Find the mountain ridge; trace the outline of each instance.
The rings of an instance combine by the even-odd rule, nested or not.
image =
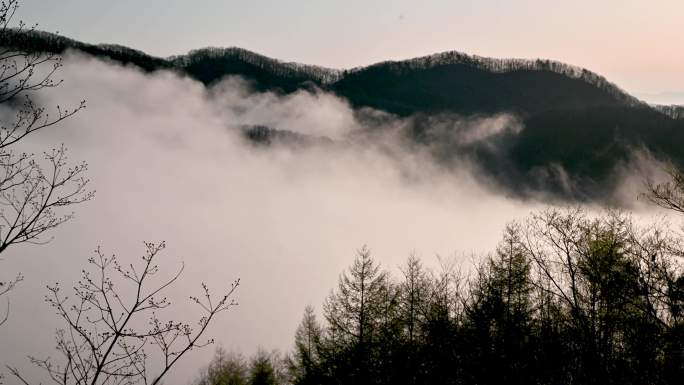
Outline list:
[[[305,64],[299,62],[278,60],[240,47],[207,47],[191,50],[184,54],[163,57],[150,55],[140,50],[117,44],[105,43],[94,44],[86,43],[57,34],[38,30],[32,31],[7,30],[0,39],[0,45],[23,49],[33,49],[44,50],[55,53],[61,53],[71,48],[100,56],[109,56],[116,61],[118,56],[125,55],[130,57],[129,61],[144,69],[149,69],[144,61],[156,62],[160,67],[183,69],[188,67],[197,57],[206,58],[235,57],[262,68],[270,67],[276,70],[278,66],[285,76],[308,77],[324,85],[336,83],[346,76],[383,66],[396,73],[409,70],[422,70],[447,65],[465,65],[495,73],[507,73],[517,71],[547,71],[584,81],[605,90],[631,105],[645,105],[646,103],[631,95],[601,75],[582,67],[567,64],[559,61],[544,59],[498,58],[472,55],[455,50],[451,50],[407,59],[382,61],[363,66],[341,69]]]
[[[0,38],[0,46],[10,45],[21,49],[59,53],[72,49],[125,64],[133,64],[145,71],[170,70],[193,78],[209,86],[229,75],[236,75],[248,79],[255,91],[284,94],[317,89],[332,93],[348,101],[353,107],[378,109],[410,122],[402,134],[433,152],[436,159],[446,165],[465,156],[477,162],[485,177],[495,180],[504,190],[521,197],[534,196],[538,190],[562,199],[579,200],[601,199],[610,194],[615,185],[615,170],[632,160],[635,149],[646,152],[654,159],[684,167],[684,109],[677,106],[652,106],[632,96],[602,76],[583,68],[549,60],[493,59],[451,51],[400,61],[385,61],[363,67],[341,70],[281,61],[240,48],[205,48],[191,51],[186,54],[160,58],[120,45],[93,45],[45,32],[35,31],[18,35],[4,34]],[[434,132],[432,117],[486,116],[508,112],[518,117],[525,128],[521,131],[504,130],[504,134],[492,136],[487,142],[464,145],[453,139],[457,132]],[[300,144],[314,141],[270,127],[260,127],[245,132],[248,139],[268,145],[282,142]]]

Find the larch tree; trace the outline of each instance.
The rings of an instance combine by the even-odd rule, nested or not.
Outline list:
[[[367,380],[374,364],[373,342],[378,336],[383,315],[382,300],[386,294],[388,279],[387,275],[373,259],[369,249],[365,246],[357,252],[357,256],[348,272],[344,273],[340,278],[337,290],[331,293],[324,304],[324,311],[325,317],[330,327],[338,337],[338,341],[343,341],[346,353],[350,359],[346,362],[350,365],[347,374],[363,383]]]
[[[306,306],[304,313],[303,318],[295,333],[295,345],[293,355],[289,358],[288,365],[288,370],[293,383],[301,385],[308,384],[315,384],[320,382],[321,378],[320,368],[321,352],[323,340],[323,331],[316,318],[313,306]]]

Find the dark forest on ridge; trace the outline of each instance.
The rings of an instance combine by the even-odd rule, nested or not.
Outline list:
[[[159,58],[119,45],[92,45],[45,32],[33,31],[16,36],[10,32],[0,38],[0,45],[11,45],[22,49],[60,54],[68,50],[73,50],[127,65],[133,65],[145,71],[171,70],[211,86],[230,74],[249,80],[255,91],[288,94],[300,91],[327,91],[347,100],[356,108],[369,107],[411,120],[403,134],[418,145],[429,148],[437,159],[448,167],[457,156],[465,156],[478,164],[483,178],[492,180],[510,195],[526,199],[542,193],[562,202],[604,201],[615,187],[615,171],[633,159],[636,151],[658,160],[684,166],[684,153],[678,144],[684,142],[684,109],[680,106],[661,106],[649,105],[628,94],[601,76],[585,69],[549,60],[498,59],[473,56],[454,51],[396,62],[383,62],[364,67],[342,70],[279,61],[239,48],[205,48],[192,51],[185,55]],[[468,145],[455,142],[450,134],[433,129],[434,117],[477,116],[506,112],[518,117],[526,129],[521,132],[504,131],[485,142]],[[278,138],[280,127],[269,127],[267,132]],[[559,172],[556,165],[562,165],[563,171]]]

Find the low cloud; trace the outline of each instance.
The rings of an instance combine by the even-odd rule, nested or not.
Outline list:
[[[354,256],[355,249],[367,243],[378,260],[392,272],[414,251],[436,265],[436,256],[479,255],[495,247],[505,223],[523,216],[542,205],[505,196],[488,183],[466,152],[444,164],[435,160],[435,148],[407,142],[405,132],[416,127],[414,118],[398,118],[378,111],[353,109],[346,101],[315,89],[286,96],[254,92],[244,80],[230,77],[210,90],[194,80],[168,72],[147,73],[75,54],[66,55],[61,75],[65,84],[39,93],[43,105],[73,105],[87,98],[88,108],[59,126],[26,139],[26,148],[36,152],[62,142],[69,147],[72,160],[87,160],[96,198],[76,208],[77,218],[54,231],[55,239],[46,246],[19,246],[3,254],[2,271],[21,271],[28,278],[12,294],[12,316],[0,334],[0,354],[7,363],[26,367],[25,355],[51,355],[53,329],[61,326],[47,305],[42,304],[45,283],[59,281],[69,288],[97,244],[127,262],[135,262],[143,252],[142,240],[167,240],[162,270],[170,274],[184,261],[187,267],[183,278],[171,293],[178,318],[187,319],[197,313],[186,298],[205,281],[215,293],[239,277],[243,281],[237,295],[240,305],[222,316],[211,330],[219,343],[249,353],[259,346],[288,349],[305,304],[320,304]],[[523,128],[511,114],[477,118],[429,117],[427,135],[451,135],[449,139],[464,146],[480,143],[495,147],[497,136],[514,135]],[[243,125],[263,125],[301,134],[335,139],[332,145],[255,148],[242,135]],[[211,354],[209,350],[194,354],[168,379],[169,384],[186,384]]]

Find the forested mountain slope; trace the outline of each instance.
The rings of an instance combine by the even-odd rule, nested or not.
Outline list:
[[[356,105],[374,107],[401,114],[441,111],[469,113],[492,112],[507,110],[523,112],[535,112],[553,109],[578,108],[601,106],[633,106],[643,104],[602,77],[587,70],[548,60],[493,59],[473,56],[453,51],[401,61],[386,62],[347,70],[337,70],[316,66],[283,62],[240,48],[205,48],[192,51],[187,54],[163,58],[154,57],[130,48],[112,44],[91,45],[57,35],[39,31],[18,34],[8,30],[0,39],[0,45],[9,45],[29,50],[60,53],[70,48],[123,63],[136,65],[146,70],[175,69],[209,85],[228,75],[240,75],[255,82],[259,89],[291,92],[312,83],[348,98]]]
[[[18,33],[6,30],[0,38],[0,45],[35,51],[61,52],[72,49],[125,64],[132,64],[146,71],[172,70],[210,85],[229,75],[238,75],[250,81],[255,90],[284,94],[315,88],[330,92],[348,100],[353,106],[379,109],[411,122],[405,133],[411,139],[435,152],[437,158],[447,163],[465,157],[475,162],[485,177],[495,181],[506,191],[521,196],[542,191],[563,199],[586,200],[604,196],[614,187],[614,171],[631,159],[635,150],[645,151],[656,158],[684,165],[684,109],[677,106],[650,106],[631,96],[601,76],[587,70],[547,60],[490,59],[454,52],[447,52],[414,59],[378,63],[371,66],[342,70],[279,61],[239,48],[206,48],[167,58],[154,57],[139,51],[116,45],[94,45],[43,32]],[[447,133],[435,134],[432,129],[433,118],[483,116],[508,112],[518,117],[523,130],[504,130],[483,142],[464,144],[456,141]],[[250,139],[269,144],[292,135],[279,133],[276,126],[247,132]]]

